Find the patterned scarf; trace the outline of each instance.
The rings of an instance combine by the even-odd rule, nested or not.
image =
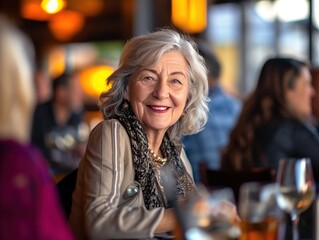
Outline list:
[[[133,159],[133,163],[135,171],[135,180],[140,184],[142,191],[146,208],[149,210],[160,207],[166,206],[162,197],[164,193],[160,193],[161,189],[157,185],[159,176],[159,172],[157,166],[149,155],[148,146],[148,142],[145,130],[143,128],[141,122],[137,119],[132,110],[128,101],[124,99],[120,109],[121,115],[116,117],[125,128],[130,138]],[[174,201],[181,202],[185,201],[195,190],[195,186],[193,181],[187,172],[182,162],[173,142],[169,138],[167,134],[165,134],[161,147],[161,151],[168,160],[166,164],[170,164],[172,167],[173,176],[171,186],[175,180],[176,185],[176,189],[174,189]]]

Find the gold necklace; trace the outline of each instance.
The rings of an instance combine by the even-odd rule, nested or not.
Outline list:
[[[166,165],[164,164],[167,162],[167,158],[162,158],[157,155],[157,153],[156,155],[152,149],[148,148],[149,153],[155,163],[156,163],[160,166]]]

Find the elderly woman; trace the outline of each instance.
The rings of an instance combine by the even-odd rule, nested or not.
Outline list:
[[[176,219],[170,200],[180,203],[190,197],[195,190],[191,167],[181,145],[181,135],[198,132],[202,128],[207,119],[207,74],[203,58],[197,52],[193,41],[188,37],[179,34],[172,30],[164,29],[159,31],[136,37],[126,43],[120,61],[119,67],[108,79],[108,83],[113,85],[111,89],[101,95],[103,110],[105,119],[92,130],[85,155],[80,163],[76,187],[74,194],[70,219],[70,223],[78,238],[105,239],[122,239],[129,238],[142,239],[151,238],[159,234],[171,231],[175,228]],[[230,218],[237,216],[234,208]]]
[[[33,57],[34,51],[33,47],[29,39],[14,25],[6,18],[0,14],[0,94],[1,98],[0,109],[0,151],[1,155],[0,168],[0,187],[1,191],[0,204],[0,239],[26,239],[24,240],[43,239],[74,239],[61,208],[54,182],[49,172],[46,161],[37,149],[30,144],[30,136],[32,116],[36,102],[33,73],[33,67],[34,61]]]
[[[315,179],[319,183],[319,140],[318,135],[314,128],[309,121],[312,112],[311,105],[311,99],[314,93],[311,83],[311,77],[308,65],[306,63],[296,59],[278,57],[269,59],[263,65],[256,88],[246,101],[238,121],[231,134],[229,143],[224,153],[222,162],[223,168],[230,169],[239,169],[257,167],[277,169],[278,163],[281,158],[292,157],[307,157],[311,158]]]

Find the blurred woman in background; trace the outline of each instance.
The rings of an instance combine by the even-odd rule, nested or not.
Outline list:
[[[0,15],[0,94],[1,98],[0,105],[0,151],[1,155],[0,168],[0,187],[1,191],[0,206],[0,239],[28,239],[32,240],[41,239],[73,239],[72,234],[68,227],[63,212],[61,211],[59,201],[53,180],[49,174],[46,162],[37,150],[29,144],[32,116],[36,101],[35,96],[33,68],[33,60],[34,49],[30,42],[22,32],[21,32],[4,17]]]
[[[222,167],[226,169],[233,169],[237,170],[256,167],[277,169],[278,164],[280,159],[290,157],[307,157],[311,158],[315,179],[319,183],[319,139],[316,131],[310,120],[312,111],[311,104],[311,99],[314,93],[311,83],[311,77],[309,67],[306,63],[296,59],[278,57],[269,59],[263,65],[256,88],[245,102],[243,109],[238,121],[231,134],[228,145],[223,155],[222,163]]]

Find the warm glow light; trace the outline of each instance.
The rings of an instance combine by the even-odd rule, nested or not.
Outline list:
[[[51,78],[54,78],[60,75],[64,72],[65,72],[66,60],[66,52],[64,48],[60,47],[61,48],[56,48],[49,56],[48,63],[49,71],[49,75],[53,77]]]
[[[40,2],[40,0],[22,0],[21,3],[21,15],[23,18],[40,21],[45,21],[49,19],[50,17],[50,15],[44,11],[41,7]]]
[[[89,67],[81,71],[79,74],[80,83],[84,92],[88,95],[94,97],[98,97],[100,96],[101,92],[106,91],[112,86],[106,86],[106,79],[113,73],[114,69],[114,68],[110,66],[106,66],[102,65],[104,66],[95,66]]]
[[[64,8],[66,7],[66,2],[62,0],[42,0],[41,5],[42,9],[46,12],[50,14],[54,14],[60,11]]]
[[[104,10],[105,0],[68,0],[68,6],[69,8],[82,13],[86,16],[94,16],[100,13]]]
[[[197,33],[202,31],[206,28],[207,22],[207,0],[172,0],[172,21],[175,26],[179,28],[188,33]]]
[[[84,24],[84,18],[80,13],[73,11],[67,10],[63,10],[53,16],[52,17],[50,22],[49,23],[49,27],[53,34],[58,40],[62,41],[66,41],[70,39],[77,33],[80,31]]]

